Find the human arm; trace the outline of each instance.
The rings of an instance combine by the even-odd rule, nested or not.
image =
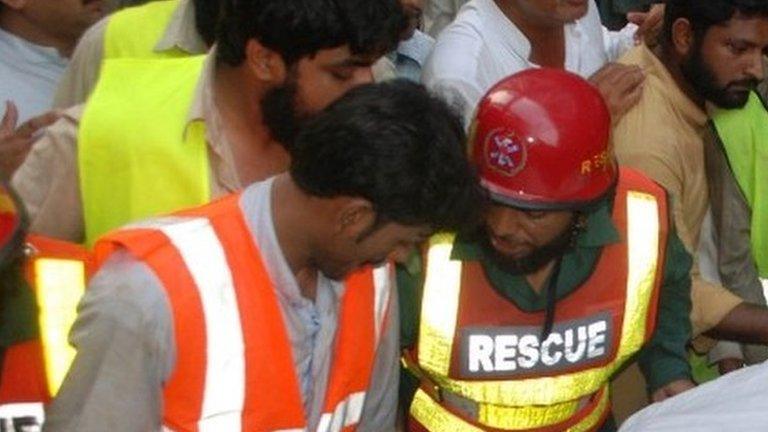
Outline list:
[[[47,411],[44,431],[49,432],[69,431],[88,432],[141,432],[158,429],[160,425],[162,400],[162,384],[170,374],[174,363],[175,347],[169,302],[156,276],[144,265],[132,259],[128,254],[122,252],[113,256],[91,282],[78,308],[79,314],[70,334],[70,342],[77,350],[77,354],[56,398]]]
[[[20,197],[28,213],[31,225],[28,231],[64,240],[80,242],[84,239],[84,226],[78,174],[77,145],[78,124],[82,111],[82,107],[73,107],[63,112],[61,118],[46,130],[35,144],[24,162],[12,177],[12,184]]]
[[[649,391],[655,400],[660,400],[678,392],[690,388],[687,383],[691,376],[690,367],[688,363],[686,346],[691,336],[691,325],[689,316],[691,308],[691,284],[689,274],[692,260],[676,234],[670,233],[666,248],[666,256],[663,268],[663,276],[659,294],[657,322],[655,331],[649,342],[641,351],[638,359],[640,368],[646,378]]]
[[[638,66],[613,63],[608,63],[592,75],[589,80],[600,92],[608,107],[613,123],[618,122],[623,116],[627,112],[637,104],[641,100],[643,86],[642,85],[645,78],[643,72]]]
[[[101,67],[104,53],[104,38],[109,17],[107,16],[89,28],[79,40],[68,65],[60,80],[52,103],[55,108],[65,108],[84,103],[96,85]]]
[[[23,162],[30,150],[40,130],[54,123],[59,117],[59,113],[51,111],[32,118],[17,126],[19,115],[18,109],[12,101],[6,101],[6,108],[0,123],[0,180],[4,181],[8,180]]]
[[[370,383],[357,431],[365,432],[391,431],[395,429],[395,424],[397,417],[399,365],[399,315],[397,293],[397,289],[392,289],[390,297],[385,327],[378,348]]]

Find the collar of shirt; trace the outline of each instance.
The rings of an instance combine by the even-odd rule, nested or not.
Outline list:
[[[621,238],[611,218],[612,200],[604,200],[586,215],[586,226],[577,238],[574,246],[563,255],[560,273],[556,286],[557,299],[563,298],[574,290],[590,276],[604,246],[619,242]],[[488,279],[496,291],[525,311],[538,311],[546,308],[546,297],[536,292],[528,283],[525,277],[508,273],[498,265],[481,245],[468,239],[464,236],[459,236],[453,248],[452,258],[464,261],[479,261]]]
[[[174,10],[169,23],[165,30],[163,35],[154,48],[156,52],[166,51],[177,48],[190,54],[202,54],[207,52],[208,48],[198,32],[196,26],[194,6],[193,2],[189,0],[180,0],[178,7]]]
[[[234,162],[229,149],[229,144],[222,123],[221,117],[214,98],[214,82],[216,67],[216,49],[215,44],[205,56],[203,67],[194,92],[187,117],[187,122],[184,132],[184,139],[186,139],[191,127],[203,127],[205,132],[205,139],[211,155],[215,157],[217,161],[212,161],[213,172],[221,186],[228,191],[236,191],[244,186],[237,177]]]
[[[707,113],[700,107],[693,102],[680,88],[666,67],[650,49],[646,45],[641,45],[638,49],[638,65],[645,71],[646,75],[656,77],[662,84],[664,88],[670,104],[675,106],[679,111],[687,122],[699,129],[705,128],[708,118]]]
[[[431,52],[434,45],[435,41],[432,37],[418,30],[416,30],[410,39],[400,42],[397,48],[396,55],[406,57],[416,62],[419,66],[423,67],[427,58]]]
[[[62,70],[67,66],[68,59],[62,56],[55,48],[38,45],[28,41],[13,34],[0,29],[0,51],[3,61],[13,62],[22,59],[27,63],[39,65],[48,65],[52,64],[58,67]]]

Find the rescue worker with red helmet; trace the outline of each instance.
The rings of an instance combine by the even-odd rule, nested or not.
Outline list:
[[[76,306],[84,290],[89,261],[86,251],[82,246],[26,234],[26,219],[21,206],[12,191],[4,184],[0,182],[0,432],[15,432],[35,430],[42,424],[44,404],[49,402],[56,393],[74,356],[74,350],[67,344],[67,334],[76,316]]]
[[[490,201],[483,226],[475,232],[435,235],[424,250],[421,261],[398,273],[404,370],[401,391],[409,431],[615,431],[608,392],[611,376],[637,354],[654,400],[660,400],[693,387],[684,348],[690,336],[690,258],[670,224],[667,195],[662,188],[638,172],[618,167],[609,146],[610,115],[597,89],[575,75],[552,69],[533,69],[508,77],[493,87],[480,102],[470,134],[471,155]]]

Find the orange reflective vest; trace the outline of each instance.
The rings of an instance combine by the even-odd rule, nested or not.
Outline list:
[[[94,253],[101,264],[116,248],[124,248],[151,268],[160,280],[170,301],[176,339],[177,358],[175,368],[164,389],[163,425],[168,429],[178,431],[253,431],[306,430],[306,415],[304,411],[290,343],[275,290],[242,212],[237,194],[196,209],[130,226],[108,235],[98,242]],[[358,272],[346,279],[347,288],[341,302],[338,327],[324,410],[318,431],[353,431],[360,418],[390,293],[391,269],[382,267]]]
[[[414,351],[406,353],[404,361],[423,381],[410,406],[409,431],[455,432],[510,431],[589,431],[600,427],[610,411],[608,382],[611,376],[650,339],[655,328],[657,305],[667,240],[668,222],[666,194],[660,187],[640,174],[627,169],[621,169],[612,217],[623,241],[604,247],[591,276],[569,295],[558,301],[552,332],[543,340],[541,335],[544,312],[529,312],[522,310],[494,290],[479,262],[451,261],[452,237],[433,238],[427,257],[418,346]]]
[[[20,431],[27,427],[42,424],[44,404],[49,402],[58,389],[74,357],[74,349],[68,345],[67,336],[76,316],[76,306],[85,289],[86,278],[90,274],[91,262],[85,248],[76,244],[30,235],[27,239],[28,260],[25,265],[26,277],[31,288],[35,290],[39,313],[40,339],[23,342],[8,348],[5,354],[0,383],[0,424],[10,425]]]

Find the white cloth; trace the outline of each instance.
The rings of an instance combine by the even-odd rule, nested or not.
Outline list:
[[[622,425],[620,432],[676,432],[685,431],[708,432],[748,432],[768,430],[768,393],[765,388],[768,381],[768,362],[731,373],[692,390],[660,403],[654,404],[634,415]]]
[[[501,79],[518,72],[537,66],[529,60],[531,49],[530,43],[523,33],[507,18],[492,0],[472,0],[463,7],[454,21],[439,35],[433,52],[423,70],[422,80],[426,86],[443,97],[462,114],[468,126],[476,105],[484,94]],[[636,26],[630,24],[620,32],[608,32],[601,24],[596,4],[591,0],[587,15],[565,26],[566,52],[565,69],[587,78],[608,62],[613,61],[633,46]]]
[[[56,87],[67,65],[67,59],[61,56],[57,50],[53,48],[36,45],[5,31],[0,30],[0,105],[0,117],[5,113],[5,102],[9,100],[14,102],[19,110],[19,124],[30,118],[48,111],[51,107]]]

